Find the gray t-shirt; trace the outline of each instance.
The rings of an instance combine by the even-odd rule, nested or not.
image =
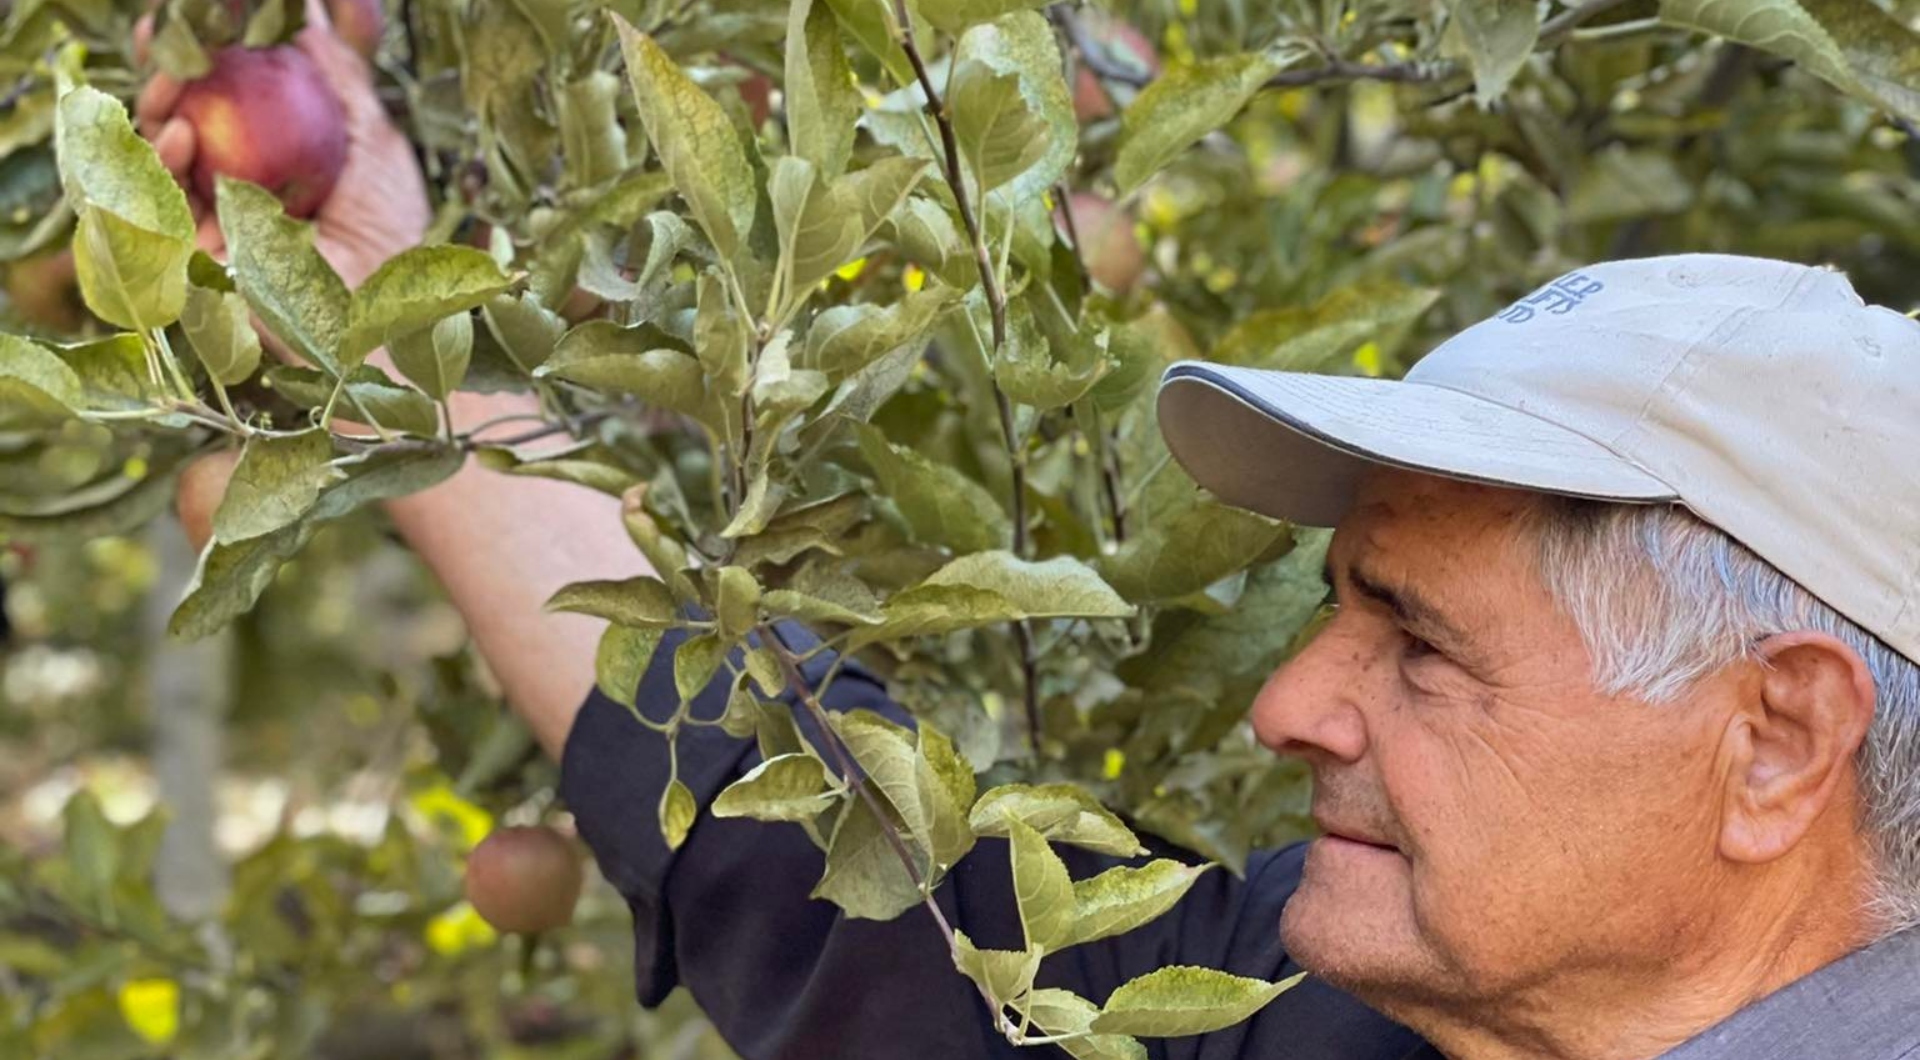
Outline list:
[[[1664,1055],[1663,1060],[1802,1060],[1808,1058],[1843,1060],[1906,1060],[1920,1057],[1920,929],[1910,929],[1886,938],[1838,960],[1758,1000]]]

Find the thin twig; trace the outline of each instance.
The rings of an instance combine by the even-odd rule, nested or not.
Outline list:
[[[1310,68],[1281,71],[1264,82],[1264,89],[1287,89],[1330,83],[1373,81],[1392,83],[1425,83],[1446,81],[1469,73],[1465,65],[1451,60],[1384,63],[1361,63],[1333,56],[1325,64]],[[1062,9],[1061,18],[1085,64],[1103,81],[1143,88],[1157,76],[1113,63],[1097,46],[1093,46],[1072,14]],[[1629,0],[1591,0],[1569,8],[1541,25],[1536,47],[1545,49],[1558,45],[1581,25]]]
[[[873,814],[885,838],[921,897],[922,904],[931,914],[957,964],[959,951],[956,932],[933,896],[910,849],[889,816],[888,811],[866,782],[866,778],[835,731],[827,712],[800,667],[798,659],[770,627],[762,625],[759,630],[760,642],[772,650],[792,691],[814,720],[828,751],[846,782]],[[999,1002],[976,981],[976,988],[991,1011],[1003,1033],[1010,1029]]]
[[[944,177],[955,199],[962,223],[971,240],[991,318],[991,345],[988,368],[1004,443],[1010,460],[1013,553],[1023,559],[1027,553],[1026,462],[1024,448],[1018,433],[1012,402],[991,374],[992,362],[1005,347],[1007,336],[1007,297],[989,250],[985,232],[968,195],[953,123],[919,48],[906,0],[894,0],[893,9],[901,46],[926,97],[926,111],[936,122],[942,145]],[[1031,631],[1024,619],[1012,623],[1019,652],[1023,679],[1023,699],[1031,749],[1038,752],[1040,732],[1037,668]]]

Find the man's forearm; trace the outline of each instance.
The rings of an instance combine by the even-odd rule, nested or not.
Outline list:
[[[560,586],[576,580],[630,577],[650,569],[620,527],[618,499],[568,483],[496,473],[471,460],[459,473],[431,490],[392,502],[388,511],[401,534],[440,579],[508,699],[549,754],[558,757],[578,711],[593,682],[595,649],[605,622],[587,616],[545,613],[542,605]],[[539,410],[536,401],[525,395],[454,395],[455,429],[467,429],[498,416]]]

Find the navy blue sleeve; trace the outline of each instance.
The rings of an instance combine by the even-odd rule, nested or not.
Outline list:
[[[847,919],[832,904],[808,897],[823,868],[822,855],[796,826],[702,816],[679,851],[670,852],[659,835],[655,815],[668,770],[664,740],[632,719],[627,709],[595,692],[576,720],[563,756],[562,794],[605,875],[633,911],[637,989],[642,1004],[657,1005],[677,986],[686,985],[732,1047],[747,1060],[968,1060],[1063,1057],[1058,1049],[1016,1049],[997,1036],[971,983],[955,971],[929,913],[918,907],[889,922]],[[1269,979],[1295,972],[1277,938],[1279,911],[1298,878],[1303,848],[1256,854],[1243,881],[1221,871],[1209,872],[1171,914],[1140,930],[1050,957],[1041,968],[1040,985],[1061,987],[1098,1001],[1125,980],[1167,964],[1201,964]],[[1209,1036],[1147,1043],[1155,1060],[1222,1060],[1283,1055],[1304,1060],[1404,1060],[1419,1040],[1327,985],[1310,980],[1285,994],[1249,1023]],[[1019,948],[1021,937],[1004,841],[982,840],[936,893],[948,919],[984,948]],[[752,741],[733,739],[715,727],[694,727],[680,734],[679,773],[702,804],[760,760]],[[870,709],[908,720],[873,676],[849,664],[831,685],[823,701],[833,710]],[[639,710],[664,718],[676,704],[670,658],[681,637],[668,637],[639,686]],[[1093,875],[1118,861],[1060,846],[1075,878]],[[726,689],[717,684],[694,701],[698,717],[722,711]],[[801,628],[786,623],[779,633],[796,650],[815,643]],[[816,682],[831,662],[824,655],[809,662],[806,677]]]

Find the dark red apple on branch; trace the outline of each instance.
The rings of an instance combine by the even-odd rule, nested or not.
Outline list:
[[[465,894],[477,913],[497,930],[508,933],[535,934],[570,924],[584,881],[580,858],[572,843],[552,829],[538,825],[501,828],[488,835],[469,855],[465,878]]]
[[[289,45],[264,49],[226,48],[214,54],[209,74],[185,85],[175,112],[193,125],[198,142],[191,175],[195,191],[208,203],[213,202],[217,176],[224,175],[249,181],[271,190],[295,217],[312,217],[331,192],[348,156],[348,137],[344,107],[316,64],[303,52]]]

